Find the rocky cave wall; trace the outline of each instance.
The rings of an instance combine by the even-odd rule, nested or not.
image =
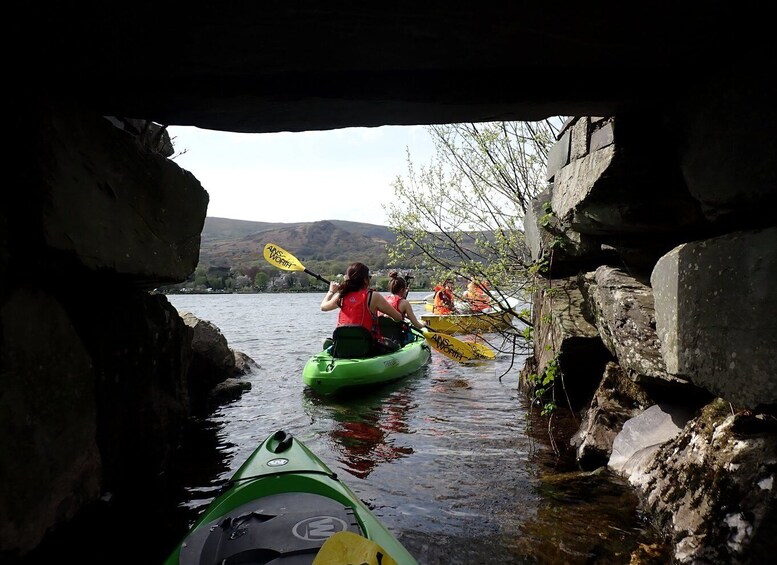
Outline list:
[[[39,44],[26,58],[13,57],[14,96],[9,117],[9,180],[0,214],[0,435],[0,555],[25,553],[108,491],[119,494],[163,470],[191,408],[192,331],[164,298],[149,295],[148,289],[184,280],[195,268],[208,197],[198,180],[165,157],[165,139],[129,133],[129,126],[147,121],[234,131],[270,131],[494,119],[537,119],[554,115],[603,116],[576,120],[551,156],[549,199],[536,202],[535,217],[550,220],[526,225],[537,258],[548,258],[553,293],[538,294],[535,311],[554,312],[536,326],[539,371],[557,355],[581,411],[590,414],[575,441],[584,465],[611,464],[625,470],[678,543],[678,556],[725,550],[727,557],[752,556],[767,535],[762,500],[774,502],[774,430],[769,431],[768,406],[774,403],[774,285],[774,255],[775,132],[774,87],[754,61],[740,77],[741,45],[762,56],[768,36],[751,27],[746,42],[722,42],[730,25],[725,5],[636,19],[637,34],[612,11],[582,6],[569,13],[548,12],[544,4],[503,13],[465,6],[413,8],[386,21],[386,13],[325,12],[317,2],[302,8],[256,6],[256,16],[193,10],[188,20],[176,10],[141,13],[133,4],[97,11],[80,4],[19,18]],[[645,438],[640,416],[665,435],[641,448],[639,461],[622,432]],[[672,523],[670,515],[692,516],[688,508],[710,508],[712,529],[705,539],[700,524]],[[611,427],[596,427],[596,408],[606,409]],[[696,471],[713,462],[719,484]],[[531,37],[534,56],[515,52]],[[655,413],[671,399],[681,406]]]
[[[192,332],[166,298],[147,292],[159,284],[184,280],[197,264],[200,233],[206,213],[208,195],[193,176],[104,117],[67,108],[41,105],[12,119],[15,143],[24,150],[13,164],[13,202],[9,196],[0,216],[1,235],[0,330],[0,451],[3,455],[0,470],[0,554],[24,553],[39,544],[47,530],[67,521],[106,493],[139,492],[163,470],[178,442],[184,421],[191,413],[192,391],[186,374],[192,362]]]
[[[777,186],[777,149],[772,135],[761,127],[770,114],[766,94],[736,80],[712,80],[701,97],[684,100],[660,113],[571,119],[549,156],[548,191],[535,200],[526,219],[527,240],[541,271],[534,297],[534,355],[522,370],[522,385],[533,394],[537,377],[555,370],[556,403],[573,407],[580,417],[580,427],[569,441],[583,470],[604,466],[628,479],[642,498],[644,509],[672,542],[676,563],[753,563],[766,561],[773,546],[777,501],[777,291],[777,223],[771,199]],[[709,97],[713,84],[719,98]]]

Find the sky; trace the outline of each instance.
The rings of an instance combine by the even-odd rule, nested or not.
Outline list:
[[[434,153],[432,138],[423,126],[383,126],[375,128],[350,128],[322,131],[251,134],[214,131],[188,126],[169,126],[168,131],[175,149],[174,162],[194,175],[210,195],[207,216],[253,221],[293,223],[326,220],[344,220],[388,226],[387,214],[382,207],[393,198],[392,184],[398,176],[407,176],[407,150],[416,167],[429,164]]]

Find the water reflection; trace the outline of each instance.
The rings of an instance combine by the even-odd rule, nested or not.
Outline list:
[[[398,435],[409,433],[408,421],[409,413],[415,406],[407,385],[407,378],[366,393],[362,392],[346,398],[323,398],[310,391],[305,391],[306,409],[312,420],[324,418],[332,421],[327,430],[329,449],[348,472],[361,479],[368,477],[376,467],[414,454],[413,447],[398,444]],[[415,375],[416,379],[426,372],[422,369]]]
[[[228,455],[235,445],[226,439],[221,425],[210,420],[197,420],[190,423],[186,430],[174,464],[168,472],[174,485],[187,485],[179,494],[181,507],[189,509],[192,523],[201,510],[208,505],[217,494],[231,472],[228,462],[231,459]],[[210,455],[204,458],[204,452]]]
[[[404,457],[413,453],[413,449],[409,447],[398,447],[394,445],[388,434],[382,430],[377,418],[372,422],[365,420],[361,420],[359,415],[351,415],[353,420],[340,421],[335,428],[329,432],[335,445],[334,450],[340,462],[355,476],[363,479],[367,477],[377,465]]]

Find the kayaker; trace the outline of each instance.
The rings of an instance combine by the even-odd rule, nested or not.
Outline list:
[[[403,315],[390,304],[382,294],[369,289],[371,279],[368,266],[360,262],[351,263],[342,282],[332,281],[329,290],[320,305],[321,311],[330,311],[340,308],[337,326],[348,325],[362,325],[371,332],[377,345],[384,347],[391,346],[382,339],[377,321],[378,311],[399,322],[403,322]]]
[[[453,292],[454,284],[452,279],[449,278],[444,281],[442,285],[437,285],[435,289],[433,309],[433,313],[436,314],[445,315],[455,313],[454,296]]]
[[[483,312],[491,307],[490,297],[486,294],[485,290],[487,283],[480,283],[472,279],[468,284],[468,288],[463,297],[473,312]]]
[[[408,319],[415,328],[420,330],[426,326],[426,322],[418,320],[409,301],[406,299],[409,291],[409,289],[405,278],[401,276],[395,270],[388,274],[390,279],[388,286],[390,293],[386,298],[387,302],[403,315],[403,317]],[[411,332],[405,332],[403,339],[403,344],[413,339]]]

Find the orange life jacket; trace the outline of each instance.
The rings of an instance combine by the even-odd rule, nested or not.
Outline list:
[[[477,312],[482,311],[490,307],[490,299],[479,285],[473,285],[468,289],[467,300],[472,310]]]
[[[444,287],[439,287],[439,290],[436,290],[434,297],[433,314],[452,314],[454,307],[454,300],[453,293],[448,289]]]

